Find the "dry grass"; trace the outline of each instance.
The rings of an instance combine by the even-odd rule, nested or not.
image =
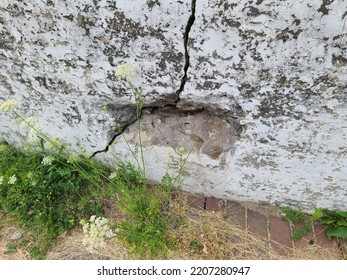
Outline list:
[[[263,259],[269,259],[267,243],[263,240],[249,234],[233,224],[229,220],[224,218],[220,212],[212,213],[214,212],[202,211],[188,207],[184,197],[181,197],[180,202],[176,202],[172,207],[173,215],[180,218],[184,221],[179,227],[172,229],[173,234],[179,238],[180,250],[173,252],[173,259]]]
[[[17,250],[14,252],[8,252],[8,248],[7,245],[11,242],[10,238],[11,238],[13,234],[20,231],[20,230],[21,229],[14,225],[10,225],[6,224],[7,225],[0,226],[0,260],[25,260],[30,259],[29,253],[24,250]]]
[[[170,259],[178,259],[182,260],[187,259],[234,259],[257,260],[265,259],[269,260],[288,259],[292,259],[309,260],[320,259],[326,260],[342,258],[339,252],[322,248],[317,245],[308,245],[299,249],[288,251],[286,255],[271,249],[267,241],[254,235],[253,235],[231,223],[229,219],[223,218],[222,214],[205,211],[201,211],[187,206],[186,198],[184,194],[179,194],[177,199],[172,204],[170,210],[176,221],[170,229],[170,233],[178,240],[179,248],[171,253]],[[57,244],[47,255],[47,259],[74,260],[123,259],[127,259],[128,250],[126,245],[116,239],[108,241],[106,248],[98,250],[92,253],[88,252],[82,243],[83,234],[79,228],[77,230],[67,233],[60,237]],[[19,229],[14,226],[8,225],[3,225],[0,229],[0,259],[18,259],[20,260],[31,259],[27,252],[18,250],[18,251],[10,254],[6,253],[6,246],[11,242],[10,237]],[[110,220],[122,219],[122,215],[113,203],[108,203],[106,209],[106,213]]]

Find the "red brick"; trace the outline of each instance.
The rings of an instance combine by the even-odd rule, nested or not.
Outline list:
[[[187,202],[189,206],[195,208],[199,210],[204,210],[205,206],[205,198],[201,196],[198,196],[190,195],[188,196],[187,197]]]
[[[247,227],[249,231],[253,233],[261,236],[267,238],[268,236],[268,232],[267,217],[263,214],[259,212],[249,209],[247,209]]]
[[[245,219],[245,213],[246,209],[239,203],[231,201],[226,201],[225,206],[225,213],[224,217],[226,217],[230,219],[233,223],[239,226],[243,229],[245,229],[245,224],[246,226]]]
[[[232,212],[236,211],[241,208],[245,209],[240,203],[228,200],[226,200],[225,203],[225,208],[224,210],[227,214]]]
[[[224,211],[225,207],[225,203],[224,200],[217,198],[213,197],[210,197],[206,198],[206,210],[213,211]]]
[[[300,248],[309,245],[313,245],[314,243],[314,237],[312,229],[306,236],[304,236],[299,240],[295,242],[294,243],[295,248]],[[294,233],[295,229],[297,229],[303,227],[305,224],[305,222],[297,222],[299,223],[295,223],[292,227],[292,233]]]
[[[281,244],[286,247],[291,248],[293,247],[292,242],[290,226],[288,222],[282,220],[281,218],[273,216],[269,216],[269,227],[270,239]]]
[[[334,251],[338,252],[339,251],[337,239],[335,238],[331,239],[331,240],[326,236],[327,226],[320,225],[318,224],[314,224],[315,241],[317,245],[318,245],[324,248],[331,249]]]
[[[285,257],[290,258],[293,252],[293,249],[283,245],[277,242],[271,240],[270,243],[271,250]]]

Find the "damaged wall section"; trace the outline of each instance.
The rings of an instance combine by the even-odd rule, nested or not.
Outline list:
[[[143,113],[143,138],[149,180],[159,181],[166,171],[177,172],[179,155],[177,149],[183,145],[187,151],[198,138],[197,147],[188,159],[184,177],[184,189],[202,194],[238,200],[265,202],[304,208],[308,210],[318,207],[347,210],[347,83],[347,21],[347,7],[343,0],[283,1],[262,0],[258,1],[191,0],[175,1],[156,0],[94,1],[76,0],[73,5],[68,1],[5,1],[0,2],[0,101],[16,98],[23,100],[20,109],[24,116],[36,115],[43,131],[54,137],[58,135],[78,150],[83,148],[104,162],[112,164],[116,157],[131,159],[131,155],[123,139],[117,136],[116,123],[122,125],[126,137],[133,146],[136,142],[136,118],[135,101],[126,83],[116,79],[111,69],[123,62],[130,62],[137,66],[139,71],[133,83],[142,89],[146,108]],[[2,138],[19,145],[25,141],[26,132],[14,125],[9,117],[1,114],[0,133]]]

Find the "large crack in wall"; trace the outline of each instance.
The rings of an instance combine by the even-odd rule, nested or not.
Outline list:
[[[180,94],[184,89],[185,84],[187,81],[188,75],[188,71],[190,64],[189,45],[188,47],[189,39],[189,34],[192,27],[195,21],[196,0],[192,0],[191,5],[191,14],[188,20],[183,37],[185,54],[184,74],[182,78],[181,79],[181,83],[180,87],[177,92],[177,98],[174,104],[177,105],[178,101],[179,103]]]
[[[175,147],[185,147],[187,150],[194,145],[198,141],[199,150],[213,158],[217,158],[223,153],[232,149],[235,138],[240,132],[240,125],[235,126],[235,119],[221,114],[221,112],[213,112],[208,113],[204,108],[192,109],[184,109],[176,107],[180,100],[180,96],[188,79],[188,71],[190,66],[189,43],[189,33],[195,21],[195,14],[196,0],[192,0],[190,8],[191,12],[186,25],[183,36],[184,55],[185,61],[184,60],[183,74],[179,88],[176,92],[176,96],[175,100],[168,100],[160,106],[154,106],[148,105],[141,111],[145,111],[145,115],[141,112],[140,117],[143,123],[147,128],[145,133],[147,141],[141,143],[148,146],[157,145]],[[133,125],[133,129],[137,129],[137,124],[136,109],[132,107],[126,108],[117,108],[111,104],[106,107],[117,124],[116,130],[111,137],[105,148],[94,152],[90,157],[94,157],[98,154],[108,152],[110,147],[120,135],[124,133]],[[216,128],[220,129],[220,132],[216,133]],[[124,112],[128,117],[124,118]],[[151,122],[151,126],[145,125]],[[213,143],[209,140],[213,138]],[[225,118],[227,122],[223,121]],[[138,143],[133,141],[134,144]]]
[[[184,54],[184,60],[183,75],[180,82],[179,89],[176,91],[174,99],[170,95],[170,99],[162,102],[161,103],[160,107],[156,105],[148,105],[143,109],[148,113],[154,113],[162,110],[166,111],[168,108],[171,112],[175,112],[176,105],[179,102],[180,94],[184,89],[185,84],[187,80],[187,76],[190,63],[189,62],[189,51],[188,49],[189,33],[193,24],[195,20],[195,10],[196,0],[192,0],[190,8],[191,12],[184,30],[183,38]],[[125,109],[125,114],[131,117],[125,118],[123,116],[124,108],[118,108],[111,105],[107,105],[108,113],[109,111],[117,124],[117,130],[112,136],[110,141],[109,141],[104,149],[93,152],[91,158],[95,157],[98,154],[107,152],[109,148],[120,135],[130,126],[137,122],[136,109],[134,106]],[[149,4],[150,9],[152,9],[154,5],[151,1]],[[160,3],[157,2],[156,4],[160,6]],[[142,117],[142,111],[139,117]]]

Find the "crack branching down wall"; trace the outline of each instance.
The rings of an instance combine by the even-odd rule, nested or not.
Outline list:
[[[176,106],[179,101],[180,97],[180,94],[184,89],[185,84],[187,80],[188,74],[188,70],[190,66],[190,59],[189,52],[188,48],[189,34],[193,25],[195,21],[195,20],[196,0],[192,0],[191,5],[191,14],[188,20],[185,30],[184,37],[183,36],[184,42],[185,58],[184,73],[183,78],[182,76],[180,87],[177,92],[178,97],[175,103]]]

